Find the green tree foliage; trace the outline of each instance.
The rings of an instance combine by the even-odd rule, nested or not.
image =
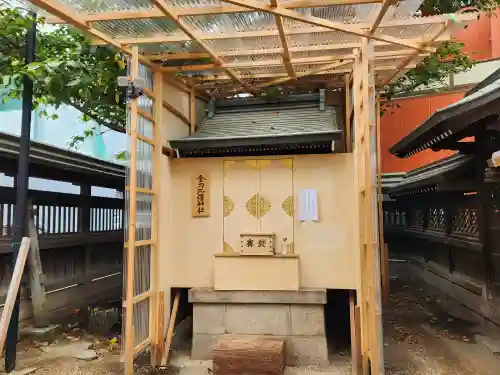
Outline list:
[[[117,85],[117,76],[126,75],[125,56],[106,47],[93,47],[82,33],[72,28],[63,26],[47,31],[43,28],[44,18],[36,18],[38,28],[36,44],[36,62],[25,65],[24,56],[25,36],[32,20],[28,14],[16,8],[0,9],[0,79],[0,83],[9,88],[3,92],[2,100],[5,101],[11,98],[20,99],[22,94],[22,78],[27,75],[34,83],[34,105],[44,115],[57,118],[56,114],[47,112],[46,106],[53,105],[56,109],[63,104],[71,105],[82,112],[82,118],[85,122],[91,119],[113,130],[124,131],[125,117],[125,99]],[[84,136],[92,135],[93,130],[89,129]]]
[[[421,11],[424,16],[431,15],[441,14],[446,13],[454,13],[462,9],[474,9],[478,11],[483,11],[489,13],[493,11],[500,6],[500,0],[425,0],[422,4]]]
[[[439,84],[445,83],[449,78],[450,74],[455,74],[469,70],[474,64],[473,56],[467,56],[463,51],[464,44],[453,40],[444,43],[439,47],[435,53],[423,59],[416,68],[410,70],[403,76],[398,79],[386,88],[387,98],[391,99],[394,95],[413,92],[418,89],[424,89]],[[453,13],[463,10],[479,12],[480,11],[485,12],[488,16],[500,6],[500,0],[425,0],[422,4],[420,10],[422,15],[426,16]]]

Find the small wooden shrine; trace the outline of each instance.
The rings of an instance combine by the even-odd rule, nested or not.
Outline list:
[[[324,363],[328,360],[324,318],[327,290],[348,290],[353,374],[384,374],[381,316],[377,173],[378,92],[451,37],[458,16],[415,17],[421,1],[363,0],[328,1],[322,0],[213,0],[202,2],[195,0],[122,0],[108,3],[77,0],[30,0],[35,5],[52,14],[49,23],[69,23],[90,35],[94,44],[114,47],[130,55],[128,122],[130,158],[127,186],[128,218],[124,297],[124,358],[126,374],[131,375],[135,356],[151,347],[151,364],[160,365],[162,354],[168,354],[174,319],[179,303],[175,297],[171,311],[171,290],[189,288],[189,299],[194,308],[192,357],[210,358],[229,333],[244,337],[271,336],[283,342],[286,364]],[[462,15],[461,20],[472,20],[474,16]]]

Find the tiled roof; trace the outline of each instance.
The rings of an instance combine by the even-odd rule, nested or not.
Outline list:
[[[430,188],[443,181],[451,175],[460,174],[460,173],[469,171],[475,158],[475,155],[461,154],[456,154],[413,170],[407,173],[404,179],[389,189],[389,194],[394,195],[402,195],[406,192],[409,194],[418,189]]]
[[[430,147],[435,147],[440,141],[445,140],[450,136],[461,132],[469,126],[493,113],[500,113],[499,108],[497,104],[500,100],[500,77],[495,80],[490,82],[485,86],[480,85],[478,90],[470,93],[462,99],[444,108],[439,109],[432,114],[426,121],[388,150],[399,157],[407,157]],[[486,112],[484,108],[490,108]]]
[[[337,119],[337,111],[335,107],[326,106],[324,111],[320,110],[319,103],[301,105],[296,104],[291,107],[287,106],[261,105],[235,109],[226,109],[216,113],[212,118],[205,118],[199,125],[199,130],[189,136],[183,138],[183,140],[226,140],[240,138],[279,137],[312,134],[325,134],[338,132]]]

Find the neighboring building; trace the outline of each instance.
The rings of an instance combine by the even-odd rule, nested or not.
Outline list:
[[[500,8],[495,15],[489,16],[483,15],[476,21],[470,24],[467,29],[457,33],[457,40],[465,43],[465,51],[478,62],[476,66],[467,72],[451,76],[447,84],[433,89],[393,100],[397,107],[392,107],[384,113],[381,119],[381,139],[382,173],[406,172],[453,154],[449,151],[434,152],[427,150],[409,158],[400,159],[390,154],[388,149],[426,120],[434,112],[460,100],[468,90],[483,80],[500,67]]]
[[[72,136],[83,134],[84,130],[96,124],[95,122],[83,122],[80,118],[82,113],[69,106],[61,106],[58,110],[47,108],[48,114],[57,113],[58,118],[54,120],[40,115],[40,110],[34,110],[32,114],[31,133],[31,140],[64,149],[69,150],[107,161],[116,162],[116,154],[126,149],[126,135],[115,131],[105,131],[87,139],[72,150],[69,146]],[[0,133],[5,133],[20,137],[22,110],[22,102],[18,100],[9,100],[8,102],[0,105]],[[30,188],[35,190],[54,191],[79,194],[79,187],[63,182],[34,178],[30,178]],[[117,192],[95,187],[92,195],[116,196]],[[0,173],[0,186],[13,186],[13,178]]]

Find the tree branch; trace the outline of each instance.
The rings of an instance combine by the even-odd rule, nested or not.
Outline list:
[[[110,129],[121,133],[125,133],[125,127],[123,126],[118,125],[114,123],[108,122],[101,119],[97,118],[86,111],[84,107],[75,103],[70,101],[69,104],[76,109],[83,113],[88,115],[90,117],[100,125],[104,126]]]

